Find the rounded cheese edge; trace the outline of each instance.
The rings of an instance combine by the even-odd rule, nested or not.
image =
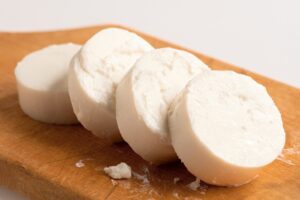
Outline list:
[[[188,111],[188,89],[185,89],[181,94],[176,97],[169,110],[169,124],[172,144],[178,156],[191,173],[202,180],[210,184],[222,186],[238,186],[249,182],[257,177],[259,172],[267,163],[265,165],[252,167],[240,166],[235,165],[223,160],[223,159],[214,154],[206,145],[202,143],[196,135],[197,135],[193,129],[192,123]],[[194,81],[192,79],[189,84]],[[284,140],[283,142],[282,149],[284,145]],[[201,75],[205,77],[205,74]]]
[[[29,54],[22,59],[18,64],[15,70],[15,74],[17,82],[18,97],[20,106],[24,113],[35,120],[40,121],[45,123],[66,125],[71,124],[77,124],[78,121],[74,113],[72,108],[68,91],[64,86],[61,90],[60,88],[46,89],[42,87],[38,88],[32,88],[26,83],[22,81],[22,70],[20,70],[21,65],[24,65],[23,60],[25,59],[37,59],[37,56],[42,53],[44,58],[47,56],[47,52],[49,48],[67,48],[67,47],[71,49],[80,48],[80,45],[75,44],[71,43],[65,43],[67,44],[52,45],[36,51]],[[26,60],[26,65],[30,64],[29,60]],[[30,58],[33,54],[34,57]],[[67,79],[67,75],[65,78]],[[53,51],[53,49],[50,50]]]
[[[115,113],[115,94],[117,86],[122,79],[130,69],[138,58],[144,53],[153,49],[153,48],[149,43],[139,36],[134,33],[123,29],[115,28],[108,28],[100,31],[90,38],[83,46],[76,56],[76,61],[72,62],[77,66],[72,68],[73,71],[70,76],[69,81],[69,91],[71,98],[73,108],[77,117],[84,127],[89,130],[95,135],[99,137],[105,138],[113,142],[117,142],[122,140],[118,130]]]
[[[116,104],[116,116],[120,132],[122,136],[125,141],[130,141],[130,145],[132,149],[136,152],[144,159],[154,164],[161,164],[171,160],[175,160],[177,158],[171,144],[167,144],[158,137],[153,137],[152,134],[153,134],[146,124],[138,117],[139,115],[135,107],[135,102],[133,98],[133,94],[130,88],[132,83],[130,73],[122,80],[117,89],[116,98],[117,99]],[[145,145],[145,142],[151,144],[162,144],[155,146],[149,145]],[[138,136],[142,133],[143,137]],[[126,130],[126,133],[123,131]]]
[[[122,140],[118,130],[115,118],[102,104],[98,104],[91,99],[86,93],[80,82],[76,73],[80,73],[81,70],[77,55],[72,59],[69,73],[68,82],[69,93],[74,112],[79,120],[86,129],[92,131],[92,133],[101,138],[104,138],[113,142],[121,141]],[[90,129],[91,126],[94,129]]]
[[[207,149],[196,136],[190,125],[189,116],[187,112],[186,103],[186,99],[184,96],[184,91],[176,99],[170,108],[169,113],[169,122],[170,132],[172,144],[179,158],[193,175],[210,184],[222,186],[229,186],[238,185],[246,183],[258,174],[259,169],[255,168],[241,168],[236,171],[235,166],[225,162],[212,154],[209,149]]]

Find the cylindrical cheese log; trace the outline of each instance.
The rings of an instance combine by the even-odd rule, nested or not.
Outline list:
[[[104,138],[113,142],[121,140],[116,121],[115,114],[115,93],[116,87],[123,77],[133,65],[138,58],[146,52],[154,48],[140,37],[133,33],[122,29],[114,28],[108,28],[97,33],[86,42],[78,54],[74,57],[69,74],[69,92],[73,108],[78,119],[84,127],[92,132],[96,136]]]
[[[48,123],[61,124],[69,124],[78,123],[77,119],[73,112],[68,92],[67,84],[69,63],[71,59],[76,53],[80,49],[80,45],[68,43],[69,44],[52,45],[32,53],[23,58],[17,65],[15,72],[17,83],[19,99],[19,102],[22,109],[27,115],[36,120]]]
[[[225,186],[231,186],[240,185],[248,182],[256,177],[260,169],[273,161],[279,155],[285,144],[285,134],[280,113],[264,87],[247,76],[228,71],[212,71],[197,76],[190,82],[182,93],[178,95],[169,110],[169,122],[172,144],[178,156],[191,173],[202,180],[210,184]]]
[[[131,146],[133,150],[143,158],[148,161],[155,164],[159,164],[171,161],[177,158],[169,140],[167,118],[167,113],[169,106],[173,99],[184,87],[187,82],[198,73],[209,70],[207,66],[197,58],[191,54],[187,52],[170,48],[163,48],[154,50],[143,55],[136,63],[130,72],[126,76],[118,86],[116,96],[116,112],[118,125],[122,136],[127,143]]]

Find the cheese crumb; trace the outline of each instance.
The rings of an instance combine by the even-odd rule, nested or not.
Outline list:
[[[75,165],[77,168],[81,168],[85,166],[85,163],[84,165],[83,160],[79,160],[79,161],[75,163]]]
[[[106,167],[104,168],[104,172],[110,176],[111,178],[116,179],[127,179],[131,178],[132,175],[131,168],[130,166],[123,162],[122,162],[118,164],[118,165]]]
[[[111,180],[113,186],[119,185],[118,184],[118,182],[112,179]]]
[[[85,165],[85,163],[83,162],[93,160],[93,158],[85,158],[87,159],[82,159],[78,161],[75,163],[75,167],[80,168],[84,167]]]
[[[180,178],[179,177],[175,177],[173,180],[173,183],[176,184],[180,181]]]
[[[295,163],[291,160],[286,157],[287,156],[291,155],[300,154],[300,146],[298,143],[297,145],[293,145],[293,146],[289,148],[283,149],[282,153],[277,157],[277,160],[281,161],[289,165],[295,165]]]
[[[147,174],[143,175],[139,174],[135,172],[132,172],[133,175],[137,180],[142,181],[143,184],[149,184],[150,182],[147,176]]]
[[[191,190],[196,191],[200,186],[200,179],[198,178],[196,178],[196,180],[192,182],[187,185]]]

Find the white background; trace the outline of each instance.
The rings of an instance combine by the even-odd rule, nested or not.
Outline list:
[[[36,0],[0,0],[0,31],[28,31],[61,29],[108,23],[116,23],[128,26],[167,40],[221,59],[228,62],[262,74],[300,88],[300,1],[294,0],[253,0],[249,1],[235,0],[220,1],[214,0],[112,0],[107,1],[95,0],[52,0],[46,1]],[[0,199],[10,200],[23,199],[5,189],[0,187]]]

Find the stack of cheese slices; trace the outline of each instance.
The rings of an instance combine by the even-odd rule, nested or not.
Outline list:
[[[225,186],[240,185],[251,181],[263,167],[270,163],[280,154],[285,142],[285,135],[280,113],[264,87],[247,76],[230,71],[214,71],[193,55],[185,51],[169,48],[154,49],[151,45],[134,33],[116,28],[108,28],[97,33],[82,46],[70,44],[53,45],[32,53],[25,57],[17,66],[15,71],[18,87],[20,105],[24,112],[32,118],[43,122],[59,124],[70,124],[79,122],[87,129],[97,136],[115,143],[124,139],[132,149],[144,159],[154,164],[161,164],[175,160],[179,158],[193,175],[210,184]]]

